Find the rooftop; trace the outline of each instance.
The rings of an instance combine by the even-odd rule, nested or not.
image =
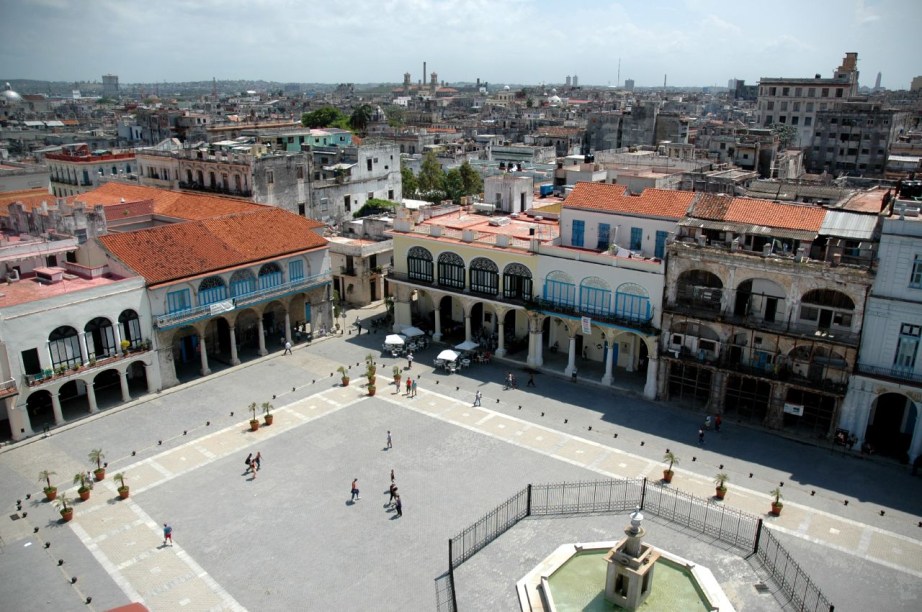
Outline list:
[[[265,209],[267,206],[232,198],[169,190],[116,182],[109,182],[96,189],[77,196],[77,200],[91,206],[99,205],[106,206],[118,205],[132,202],[153,201],[153,214],[187,220],[201,220],[224,215]]]
[[[677,220],[683,217],[698,194],[694,192],[654,189],[646,189],[638,196],[625,195],[625,185],[580,182],[562,204],[564,209],[574,209],[591,210],[632,215],[665,218]]]
[[[694,218],[762,226],[773,228],[818,232],[826,215],[826,209],[813,205],[802,205],[782,203],[765,200],[706,194],[702,194],[688,215]]]
[[[53,284],[42,283],[34,276],[25,276],[19,281],[0,286],[0,308],[4,308],[17,305],[75,293],[87,289],[109,285],[125,280],[111,275],[92,278],[85,278],[64,272],[64,280]],[[60,268],[51,268],[53,270],[65,271]]]

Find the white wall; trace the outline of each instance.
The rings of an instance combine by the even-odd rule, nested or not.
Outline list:
[[[654,257],[656,231],[664,231],[674,235],[676,231],[676,221],[631,216],[627,215],[564,208],[561,212],[560,228],[561,244],[572,247],[572,232],[573,220],[577,219],[585,221],[585,227],[583,248],[595,249],[598,243],[598,229],[600,224],[609,223],[612,233],[610,242],[628,250],[631,245],[631,228],[636,227],[642,228],[642,247],[640,252],[646,257]]]

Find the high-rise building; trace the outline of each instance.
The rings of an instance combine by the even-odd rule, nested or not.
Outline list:
[[[881,85],[882,73],[878,71],[877,76],[875,81],[874,90],[877,91],[881,89]]]
[[[106,97],[110,97],[114,98],[119,96],[119,89],[118,76],[116,75],[108,74],[102,76],[103,90],[103,95]]]
[[[635,86],[635,81],[632,79],[627,79],[626,78],[624,88],[632,92]]]

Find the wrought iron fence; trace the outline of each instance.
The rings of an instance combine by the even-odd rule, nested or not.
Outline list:
[[[527,486],[487,514],[449,541],[449,555],[450,566],[452,570],[483,548],[528,515],[528,506],[529,490]]]
[[[823,611],[834,612],[834,607],[769,530],[765,529],[760,531],[755,552],[755,556],[760,565],[770,574],[772,580],[778,585],[781,590],[795,605],[797,610],[818,612]]]
[[[542,516],[547,515],[574,514],[623,511],[634,508],[641,503],[644,484],[643,478],[630,480],[611,480],[535,485],[531,485],[530,514]]]

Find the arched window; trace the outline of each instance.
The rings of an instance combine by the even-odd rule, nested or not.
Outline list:
[[[574,306],[576,302],[576,287],[571,277],[566,273],[559,271],[553,271],[546,276],[544,288],[543,299],[558,305]]]
[[[259,269],[258,288],[260,290],[269,289],[283,284],[283,275],[281,270],[275,262],[265,264]]]
[[[256,279],[250,270],[244,269],[235,271],[231,278],[230,283],[231,296],[234,297],[246,295],[252,293],[256,290]]]
[[[597,277],[588,277],[582,281],[580,289],[580,308],[582,312],[594,314],[608,314],[611,310],[611,297],[612,293],[609,285],[604,281]]]
[[[533,285],[531,272],[525,265],[518,263],[514,263],[506,266],[503,275],[503,296],[508,299],[514,299],[529,300],[532,296],[532,285]]]
[[[411,280],[417,280],[430,283],[433,281],[433,261],[431,253],[424,248],[416,246],[409,249],[407,257],[408,271],[408,275]]]
[[[852,316],[855,306],[854,301],[847,295],[839,291],[828,289],[818,289],[807,292],[801,299],[800,320],[815,323],[818,329],[826,330],[835,327],[850,329],[852,324]]]
[[[681,273],[676,282],[676,305],[692,307],[716,312],[720,312],[723,289],[722,281],[714,274],[705,270],[693,269]]]
[[[632,283],[624,283],[617,288],[615,295],[615,312],[616,316],[636,321],[649,321],[652,316],[652,311],[648,292],[642,286]]]
[[[495,295],[499,293],[498,278],[499,278],[497,265],[492,261],[486,258],[479,257],[474,259],[471,263],[470,270],[470,290],[474,292],[491,295]]]
[[[465,268],[463,259],[455,253],[447,252],[440,255],[438,259],[438,284],[441,286],[459,289],[464,289],[465,285]]]
[[[223,279],[217,276],[213,276],[205,279],[199,284],[199,305],[206,305],[222,301],[227,299],[227,288]]]
[[[77,365],[82,362],[78,334],[74,328],[67,326],[63,326],[56,329],[49,335],[48,344],[49,351],[53,368],[58,368],[59,366],[70,367]]]
[[[141,343],[142,337],[139,316],[134,310],[125,310],[119,316],[119,324],[121,328],[121,339],[128,342],[132,347],[136,347]]]
[[[116,355],[115,338],[114,330],[108,318],[98,317],[90,321],[84,328],[87,348],[88,358],[95,359]]]

